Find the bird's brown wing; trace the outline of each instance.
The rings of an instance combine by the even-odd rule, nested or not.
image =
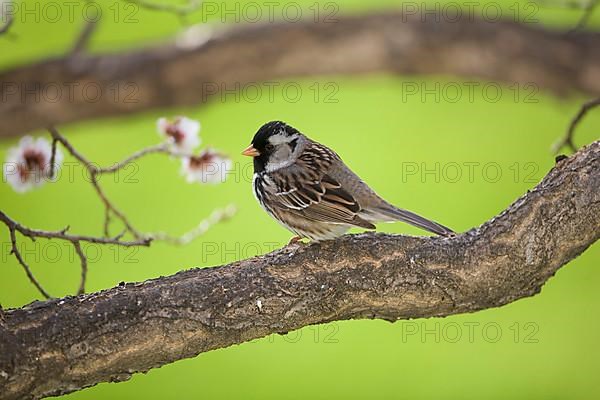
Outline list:
[[[273,206],[315,221],[352,225],[370,229],[375,229],[374,225],[358,216],[361,207],[357,201],[349,192],[345,190],[339,182],[323,171],[327,170],[333,158],[338,156],[333,153],[327,157],[322,154],[309,153],[305,152],[294,168],[287,168],[270,174],[273,190],[269,192]],[[313,165],[318,162],[322,165]]]

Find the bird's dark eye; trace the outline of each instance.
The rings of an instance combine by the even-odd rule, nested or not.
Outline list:
[[[269,152],[273,150],[274,148],[275,147],[271,144],[266,144],[265,146],[265,150]]]

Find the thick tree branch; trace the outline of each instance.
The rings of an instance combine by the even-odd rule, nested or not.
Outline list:
[[[0,137],[15,135],[46,126],[92,118],[122,114],[162,107],[201,104],[223,91],[239,90],[252,83],[318,75],[360,74],[379,72],[410,74],[447,74],[469,79],[480,79],[533,85],[561,94],[578,91],[595,96],[600,95],[600,33],[578,32],[568,35],[532,25],[465,20],[453,21],[429,17],[423,22],[420,15],[407,16],[395,13],[338,18],[336,22],[316,22],[244,25],[222,32],[214,31],[208,26],[192,29],[176,41],[162,46],[121,53],[97,55],[81,54],[75,58],[52,59],[0,73],[0,120]]]
[[[125,284],[103,292],[35,303],[20,309],[6,311],[0,326],[0,399],[30,399],[70,392],[102,382],[127,380],[133,374],[201,353],[262,337],[272,333],[290,331],[307,325],[347,319],[378,318],[389,320],[451,315],[495,307],[538,293],[545,282],[562,266],[580,254],[600,237],[600,142],[595,142],[569,158],[562,159],[538,186],[516,201],[499,215],[481,226],[452,238],[412,237],[371,233],[344,237],[334,241],[308,245],[292,245],[270,254],[220,267],[188,270],[171,276],[134,284]]]

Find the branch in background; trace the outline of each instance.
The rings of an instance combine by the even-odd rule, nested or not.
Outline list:
[[[340,320],[377,318],[392,321],[402,319],[452,315],[501,306],[521,298],[537,294],[543,285],[559,268],[579,255],[600,238],[600,142],[595,142],[569,158],[559,161],[538,186],[517,200],[499,215],[479,227],[451,238],[432,238],[370,233],[344,236],[336,240],[306,245],[292,245],[267,255],[219,267],[191,270],[137,284],[125,284],[98,293],[32,304],[21,309],[5,310],[3,323],[0,327],[0,391],[3,399],[35,399],[68,393],[103,382],[125,381],[134,374],[201,353],[281,332],[288,332],[308,325]]]
[[[573,152],[577,151],[577,147],[574,143],[574,138],[575,130],[586,114],[592,109],[600,105],[600,98],[596,98],[587,102],[582,105],[580,109],[576,115],[571,121],[569,125],[568,129],[565,135],[558,142],[554,144],[553,149],[554,153],[558,153],[563,147],[567,147]]]
[[[578,91],[595,96],[600,95],[600,33],[580,32],[569,35],[538,26],[504,22],[489,22],[465,19],[453,22],[445,19],[426,18],[389,13],[372,15],[339,17],[336,22],[331,21],[241,25],[221,32],[204,25],[202,30],[192,29],[170,44],[126,52],[95,55],[84,54],[78,57],[76,65],[61,59],[49,59],[0,73],[0,94],[4,100],[0,103],[0,136],[10,136],[52,125],[94,118],[126,114],[155,108],[203,104],[225,91],[242,90],[247,84],[310,76],[377,73],[386,72],[408,75],[452,75],[471,80],[477,79],[535,85],[536,89],[548,90],[562,95]],[[47,88],[69,82],[59,99],[47,99]],[[103,96],[93,102],[80,92],[92,83]],[[77,95],[68,96],[71,86]]]

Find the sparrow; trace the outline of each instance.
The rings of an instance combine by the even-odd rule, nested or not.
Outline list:
[[[291,242],[304,238],[316,241],[330,240],[340,236],[353,227],[375,229],[375,223],[382,222],[402,221],[442,236],[450,236],[454,234],[452,230],[436,222],[429,220],[409,211],[396,207],[383,199],[349,168],[333,150],[309,138],[293,127],[281,121],[273,121],[265,124],[258,130],[248,147],[241,154],[253,158],[254,173],[252,183],[253,192],[257,200],[265,211],[286,228],[296,235]]]

